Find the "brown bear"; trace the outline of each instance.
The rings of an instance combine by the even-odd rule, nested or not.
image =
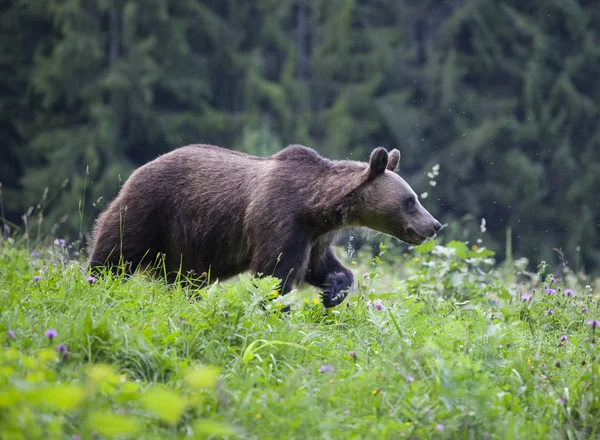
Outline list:
[[[190,145],[165,154],[137,169],[125,183],[117,197],[98,218],[92,238],[90,265],[94,270],[106,265],[114,269],[124,262],[127,272],[154,264],[159,254],[172,282],[180,273],[210,274],[211,279],[230,277],[250,269],[256,275],[273,275],[281,280],[280,293],[286,295],[296,283],[305,282],[321,288],[324,307],[332,307],[342,302],[353,283],[353,274],[335,257],[331,244],[337,231],[347,226],[363,226],[388,234],[408,243],[418,244],[435,235],[442,225],[422,207],[414,191],[400,176],[394,173],[400,158],[399,150],[374,149],[368,164],[354,161],[332,161],[319,156],[314,150],[298,145],[291,145],[270,157],[256,157],[210,145]]]

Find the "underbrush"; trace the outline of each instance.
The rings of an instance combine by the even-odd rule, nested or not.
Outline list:
[[[490,250],[453,241],[443,246],[430,241],[395,259],[358,257],[348,262],[357,277],[357,287],[341,306],[324,311],[315,289],[304,288],[282,298],[277,295],[275,279],[252,280],[247,274],[197,290],[173,286],[145,276],[90,278],[79,262],[68,257],[68,245],[61,242],[30,252],[24,244],[9,240],[0,245],[0,438],[88,439],[97,438],[384,438],[595,438],[600,426],[600,383],[595,333],[600,323],[598,285],[564,267],[556,277],[542,264],[536,273],[527,272],[523,261],[498,267]],[[291,313],[278,311],[289,303]]]

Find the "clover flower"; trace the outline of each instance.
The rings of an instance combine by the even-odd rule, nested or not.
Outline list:
[[[45,331],[45,336],[51,341],[58,336],[58,332],[54,329],[49,329]]]
[[[586,313],[588,312],[588,308],[587,307],[583,307],[582,309],[582,313]]]
[[[532,295],[522,295],[521,298],[522,301],[525,302],[530,302],[532,299]]]
[[[545,293],[549,295],[554,295],[556,294],[556,290],[551,288],[545,288]]]
[[[554,311],[551,309],[549,309],[544,312],[548,315],[549,315],[549,316],[554,314]]]
[[[89,284],[93,284],[96,283],[97,279],[95,277],[91,276],[90,276],[89,277],[88,276],[86,280]]]
[[[65,240],[61,238],[58,238],[54,240],[54,245],[59,246],[63,246],[67,243],[66,242]]]
[[[567,289],[562,293],[566,296],[570,296],[571,297],[575,295],[574,291],[571,289]]]
[[[7,334],[10,340],[11,339],[15,339],[15,333],[14,331],[9,329],[8,331],[7,329]]]
[[[600,321],[598,320],[590,320],[586,322],[589,325],[594,329],[600,327]]]
[[[560,339],[562,343],[563,342],[567,342],[568,340],[566,335],[562,335]]]
[[[63,358],[67,356],[68,355],[68,351],[66,346],[64,344],[60,344],[56,346],[56,349],[58,352]]]
[[[37,275],[33,277],[33,281],[35,282],[39,282],[41,278],[41,276],[39,275]]]
[[[442,424],[436,424],[435,429],[440,432],[443,432],[445,428],[446,427]]]
[[[377,311],[381,311],[383,309],[383,305],[380,301],[376,301],[375,304],[375,308]]]
[[[409,383],[413,383],[415,379],[413,378],[415,377],[409,375],[409,377],[408,375],[406,379]]]
[[[325,364],[321,366],[319,370],[319,373],[323,373],[330,372],[334,371],[334,369],[331,365]]]

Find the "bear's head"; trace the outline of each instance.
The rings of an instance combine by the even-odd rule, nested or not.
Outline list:
[[[396,149],[388,153],[385,149],[380,147],[372,152],[368,166],[361,176],[362,183],[356,190],[354,194],[358,202],[355,206],[355,219],[361,225],[390,235],[410,244],[420,244],[428,238],[433,237],[442,226],[420,203],[416,194],[406,181],[394,172],[398,166],[400,158],[400,152]]]

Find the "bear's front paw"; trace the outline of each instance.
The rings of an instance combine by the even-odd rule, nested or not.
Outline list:
[[[352,287],[354,279],[352,273],[348,271],[349,272],[338,272],[330,274],[327,278],[326,285],[322,293],[323,301],[323,305],[327,308],[333,307],[340,304],[346,297],[350,288]]]

